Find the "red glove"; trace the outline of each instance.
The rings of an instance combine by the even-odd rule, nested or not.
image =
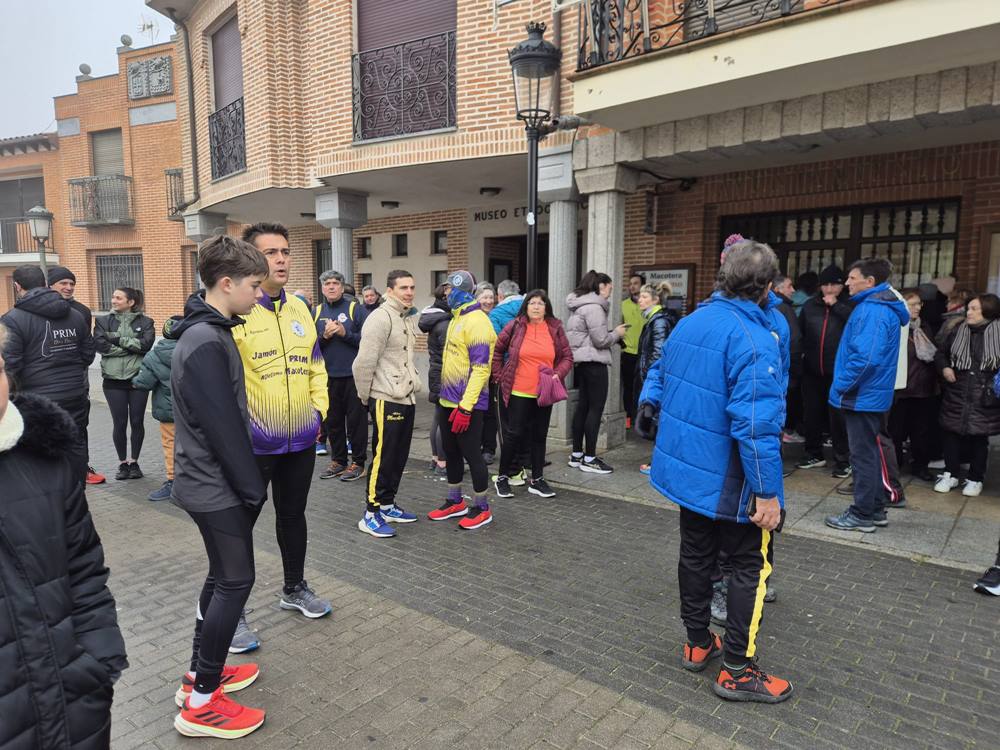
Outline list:
[[[454,408],[449,417],[449,421],[451,424],[451,431],[456,434],[462,433],[468,430],[471,422],[472,414],[458,407]]]

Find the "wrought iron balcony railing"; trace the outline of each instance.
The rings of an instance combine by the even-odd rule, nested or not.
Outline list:
[[[37,244],[31,235],[30,227],[26,218],[22,217],[12,217],[10,218],[0,218],[0,254],[8,254],[30,252],[37,252]]]
[[[416,40],[354,54],[352,58],[353,88],[353,137],[355,142],[409,135],[456,127],[456,39],[454,30]]]
[[[131,225],[135,224],[133,209],[133,185],[131,177],[123,175],[99,175],[72,179],[68,180],[70,191],[70,219],[72,225],[82,227],[117,225]]]
[[[847,0],[583,0],[579,9],[579,40],[577,70],[584,71],[658,50],[699,40],[721,33],[752,26],[788,16],[839,4]]]
[[[246,170],[245,128],[244,117],[244,103],[242,97],[209,115],[209,131],[211,158],[212,179],[218,179]]]
[[[183,170],[179,168],[171,168],[164,171],[165,176],[167,203],[167,218],[170,220],[183,221],[183,216],[179,208],[184,202],[184,193]]]

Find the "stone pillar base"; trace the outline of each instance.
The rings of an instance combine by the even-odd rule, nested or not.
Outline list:
[[[569,450],[572,446],[571,423],[578,399],[579,391],[577,389],[568,390],[568,401],[557,403],[553,407],[547,441],[549,447],[557,447]]]

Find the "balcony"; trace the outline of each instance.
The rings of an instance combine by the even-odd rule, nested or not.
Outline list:
[[[37,245],[31,234],[27,219],[22,217],[13,217],[9,218],[0,218],[0,254],[9,254],[31,252],[37,252]]]
[[[579,8],[579,40],[577,70],[584,71],[655,51],[704,39],[720,33],[732,31],[805,12],[835,6],[848,0],[586,0]]]
[[[217,180],[245,171],[246,167],[246,156],[244,110],[244,101],[242,97],[209,115],[209,131],[212,179]]]
[[[72,179],[68,180],[70,191],[70,221],[73,226],[88,227],[131,225],[135,223],[133,208],[133,185],[131,177],[123,175],[100,175]]]
[[[420,39],[354,54],[352,58],[353,88],[353,138],[356,143],[401,137],[456,128],[456,39],[454,30]]]
[[[180,208],[184,202],[184,193],[183,170],[179,168],[173,168],[164,170],[167,201],[167,220],[183,221],[183,216]]]

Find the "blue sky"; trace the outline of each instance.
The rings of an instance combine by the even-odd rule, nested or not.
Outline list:
[[[166,42],[173,33],[173,26],[170,20],[147,8],[142,0],[98,0],[94,2],[79,0],[3,0],[3,40],[0,51],[0,138],[55,130],[52,96],[75,92],[75,80],[80,63],[89,63],[94,77],[117,72],[116,49],[122,34],[131,35],[134,47],[148,46],[151,42],[148,34],[138,30],[142,16],[160,26],[154,43]]]

